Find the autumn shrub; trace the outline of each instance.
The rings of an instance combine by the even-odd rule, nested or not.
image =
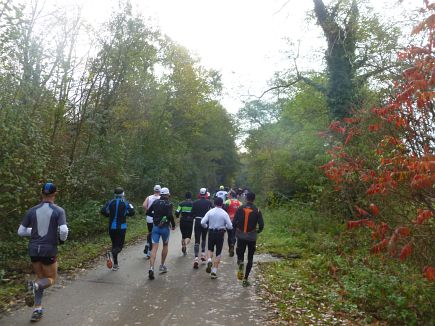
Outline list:
[[[333,218],[317,208],[306,204],[293,202],[287,207],[264,210],[265,228],[259,239],[259,250],[273,253],[287,259],[277,263],[276,269],[272,266],[262,268],[269,273],[279,273],[278,278],[283,286],[267,285],[269,290],[282,301],[282,309],[284,316],[288,308],[285,306],[295,304],[291,301],[294,294],[289,286],[295,284],[302,288],[304,299],[300,306],[311,310],[310,303],[313,300],[318,307],[321,303],[332,308],[339,317],[344,313],[350,318],[355,318],[356,325],[380,321],[385,322],[389,325],[429,325],[434,323],[435,291],[435,283],[421,277],[421,271],[418,266],[409,262],[403,263],[397,260],[386,259],[380,255],[370,254],[372,243],[369,229],[361,228],[346,230],[346,223],[337,218]],[[273,276],[270,280],[277,280]]]
[[[435,113],[434,109],[435,61],[433,46],[435,42],[435,5],[425,1],[426,7],[423,20],[412,32],[423,35],[424,45],[410,46],[397,55],[407,69],[403,71],[402,78],[391,83],[391,94],[381,106],[355,112],[352,116],[330,123],[330,133],[324,137],[330,146],[331,161],[322,166],[326,175],[331,181],[337,196],[347,207],[347,229],[367,228],[372,242],[371,251],[374,255],[385,254],[401,261],[412,258],[414,264],[420,265],[423,275],[430,280],[435,281],[435,249],[433,242],[435,231],[434,215],[435,183]]]

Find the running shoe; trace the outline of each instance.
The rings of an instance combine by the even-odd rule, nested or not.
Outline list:
[[[212,266],[212,262],[210,261],[207,262],[206,272],[209,273],[211,272]]]
[[[119,269],[119,265],[118,264],[114,264],[112,268],[112,271],[118,271]]]
[[[182,249],[183,256],[186,256],[187,254],[187,250],[185,246],[183,246]]]
[[[238,281],[239,280],[243,280],[244,276],[244,265],[243,263],[239,263],[239,268],[237,274]]]
[[[106,264],[107,268],[112,269],[113,265],[113,262],[112,261],[110,252],[107,252],[106,255]]]
[[[159,270],[159,272],[163,274],[164,273],[168,272],[168,270],[166,266],[164,265],[160,265]]]
[[[246,279],[244,279],[242,283],[242,286],[245,287],[246,287],[250,286],[250,282]]]
[[[211,271],[211,279],[216,279],[217,278],[217,274],[214,270],[212,273]]]
[[[27,306],[31,307],[34,305],[35,297],[35,282],[33,281],[28,281],[26,287],[27,289],[25,297],[25,302]]]
[[[198,258],[197,256],[194,261],[193,267],[194,269],[198,269],[199,265]]]
[[[234,256],[234,246],[230,246],[229,249],[229,256],[232,257]]]
[[[147,255],[148,255],[149,250],[149,246],[148,243],[147,243],[144,248],[143,253]]]
[[[148,253],[147,253],[145,258],[148,260],[149,260],[151,256],[151,252],[149,250]]]
[[[154,280],[155,276],[154,278],[154,272],[151,268],[149,271],[149,278],[150,280]]]
[[[201,262],[206,262],[206,260],[205,253],[202,253],[201,256]]]
[[[33,322],[37,322],[41,320],[43,316],[43,310],[41,309],[37,309],[35,310],[34,310],[31,316],[31,317],[30,321]]]

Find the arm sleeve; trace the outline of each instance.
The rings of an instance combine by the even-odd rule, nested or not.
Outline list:
[[[207,228],[207,225],[209,217],[209,213],[207,212],[203,218],[201,219],[201,223],[202,227]]]
[[[229,205],[230,207],[231,202],[230,200],[226,200],[224,203],[223,209],[226,211],[228,211]]]
[[[258,210],[258,219],[259,231],[261,232],[263,230],[264,226],[264,222],[262,214],[260,210]]]
[[[61,241],[65,241],[66,240],[68,235],[68,231],[69,231],[67,226],[66,224],[62,224],[61,226],[60,224],[59,231],[59,237]]]
[[[31,232],[32,228],[28,228],[24,226],[21,224],[19,227],[18,232],[17,232],[19,236],[23,237],[27,236],[31,236]]]
[[[180,214],[181,210],[181,206],[179,204],[175,212],[175,216],[178,218]]]
[[[103,205],[100,211],[101,214],[107,217],[109,217],[110,213],[109,215],[109,211],[108,206],[110,202],[108,202],[104,205]]]
[[[153,202],[153,204],[149,207],[150,208],[146,210],[146,215],[149,216],[154,217],[154,212],[155,202]]]
[[[29,209],[29,212],[28,210],[22,220],[21,225],[25,227],[27,227],[31,226],[31,212]]]
[[[59,226],[67,224],[66,223],[66,216],[65,212],[62,208],[58,208],[60,209],[59,212],[57,219],[57,223]]]
[[[192,207],[191,214],[194,219],[196,216],[196,208],[195,201],[192,205]]]
[[[168,214],[168,217],[170,222],[173,228],[177,227],[176,226],[176,225],[173,214],[173,207],[171,203]]]
[[[130,203],[127,202],[127,216],[131,216],[130,217],[135,215],[135,210],[134,206]]]

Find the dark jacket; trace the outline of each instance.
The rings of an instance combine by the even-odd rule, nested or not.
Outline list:
[[[109,218],[109,229],[127,229],[126,216],[134,216],[135,212],[134,207],[130,204],[128,202],[125,198],[121,197],[117,197],[107,202],[101,209],[101,214]]]
[[[175,214],[177,218],[181,215],[181,219],[187,221],[191,221],[193,220],[192,211],[193,204],[192,200],[188,199],[184,201],[180,202],[176,210]]]
[[[199,217],[204,217],[205,215],[213,206],[210,200],[203,198],[201,198],[193,202],[192,211],[191,213],[194,218]]]
[[[261,211],[252,203],[248,202],[240,207],[236,211],[233,222],[233,227],[236,231],[236,237],[245,240],[251,241],[255,241],[257,237],[257,224],[258,226],[258,232],[262,231],[264,227],[264,223]]]
[[[153,217],[153,221],[154,225],[165,226],[169,226],[169,222],[175,229],[175,221],[173,215],[173,206],[171,202],[167,199],[159,199],[155,200],[146,213],[149,216]],[[167,222],[161,223],[164,217],[166,217]]]

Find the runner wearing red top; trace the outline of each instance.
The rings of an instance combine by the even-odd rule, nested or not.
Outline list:
[[[237,210],[242,204],[237,198],[237,196],[235,192],[231,191],[228,195],[228,198],[225,202],[225,203],[224,207],[230,217],[231,222],[233,221],[235,214]],[[234,229],[230,229],[232,230],[228,230],[228,240],[229,252],[229,256],[232,257],[234,256],[234,247],[236,242],[235,231]]]

